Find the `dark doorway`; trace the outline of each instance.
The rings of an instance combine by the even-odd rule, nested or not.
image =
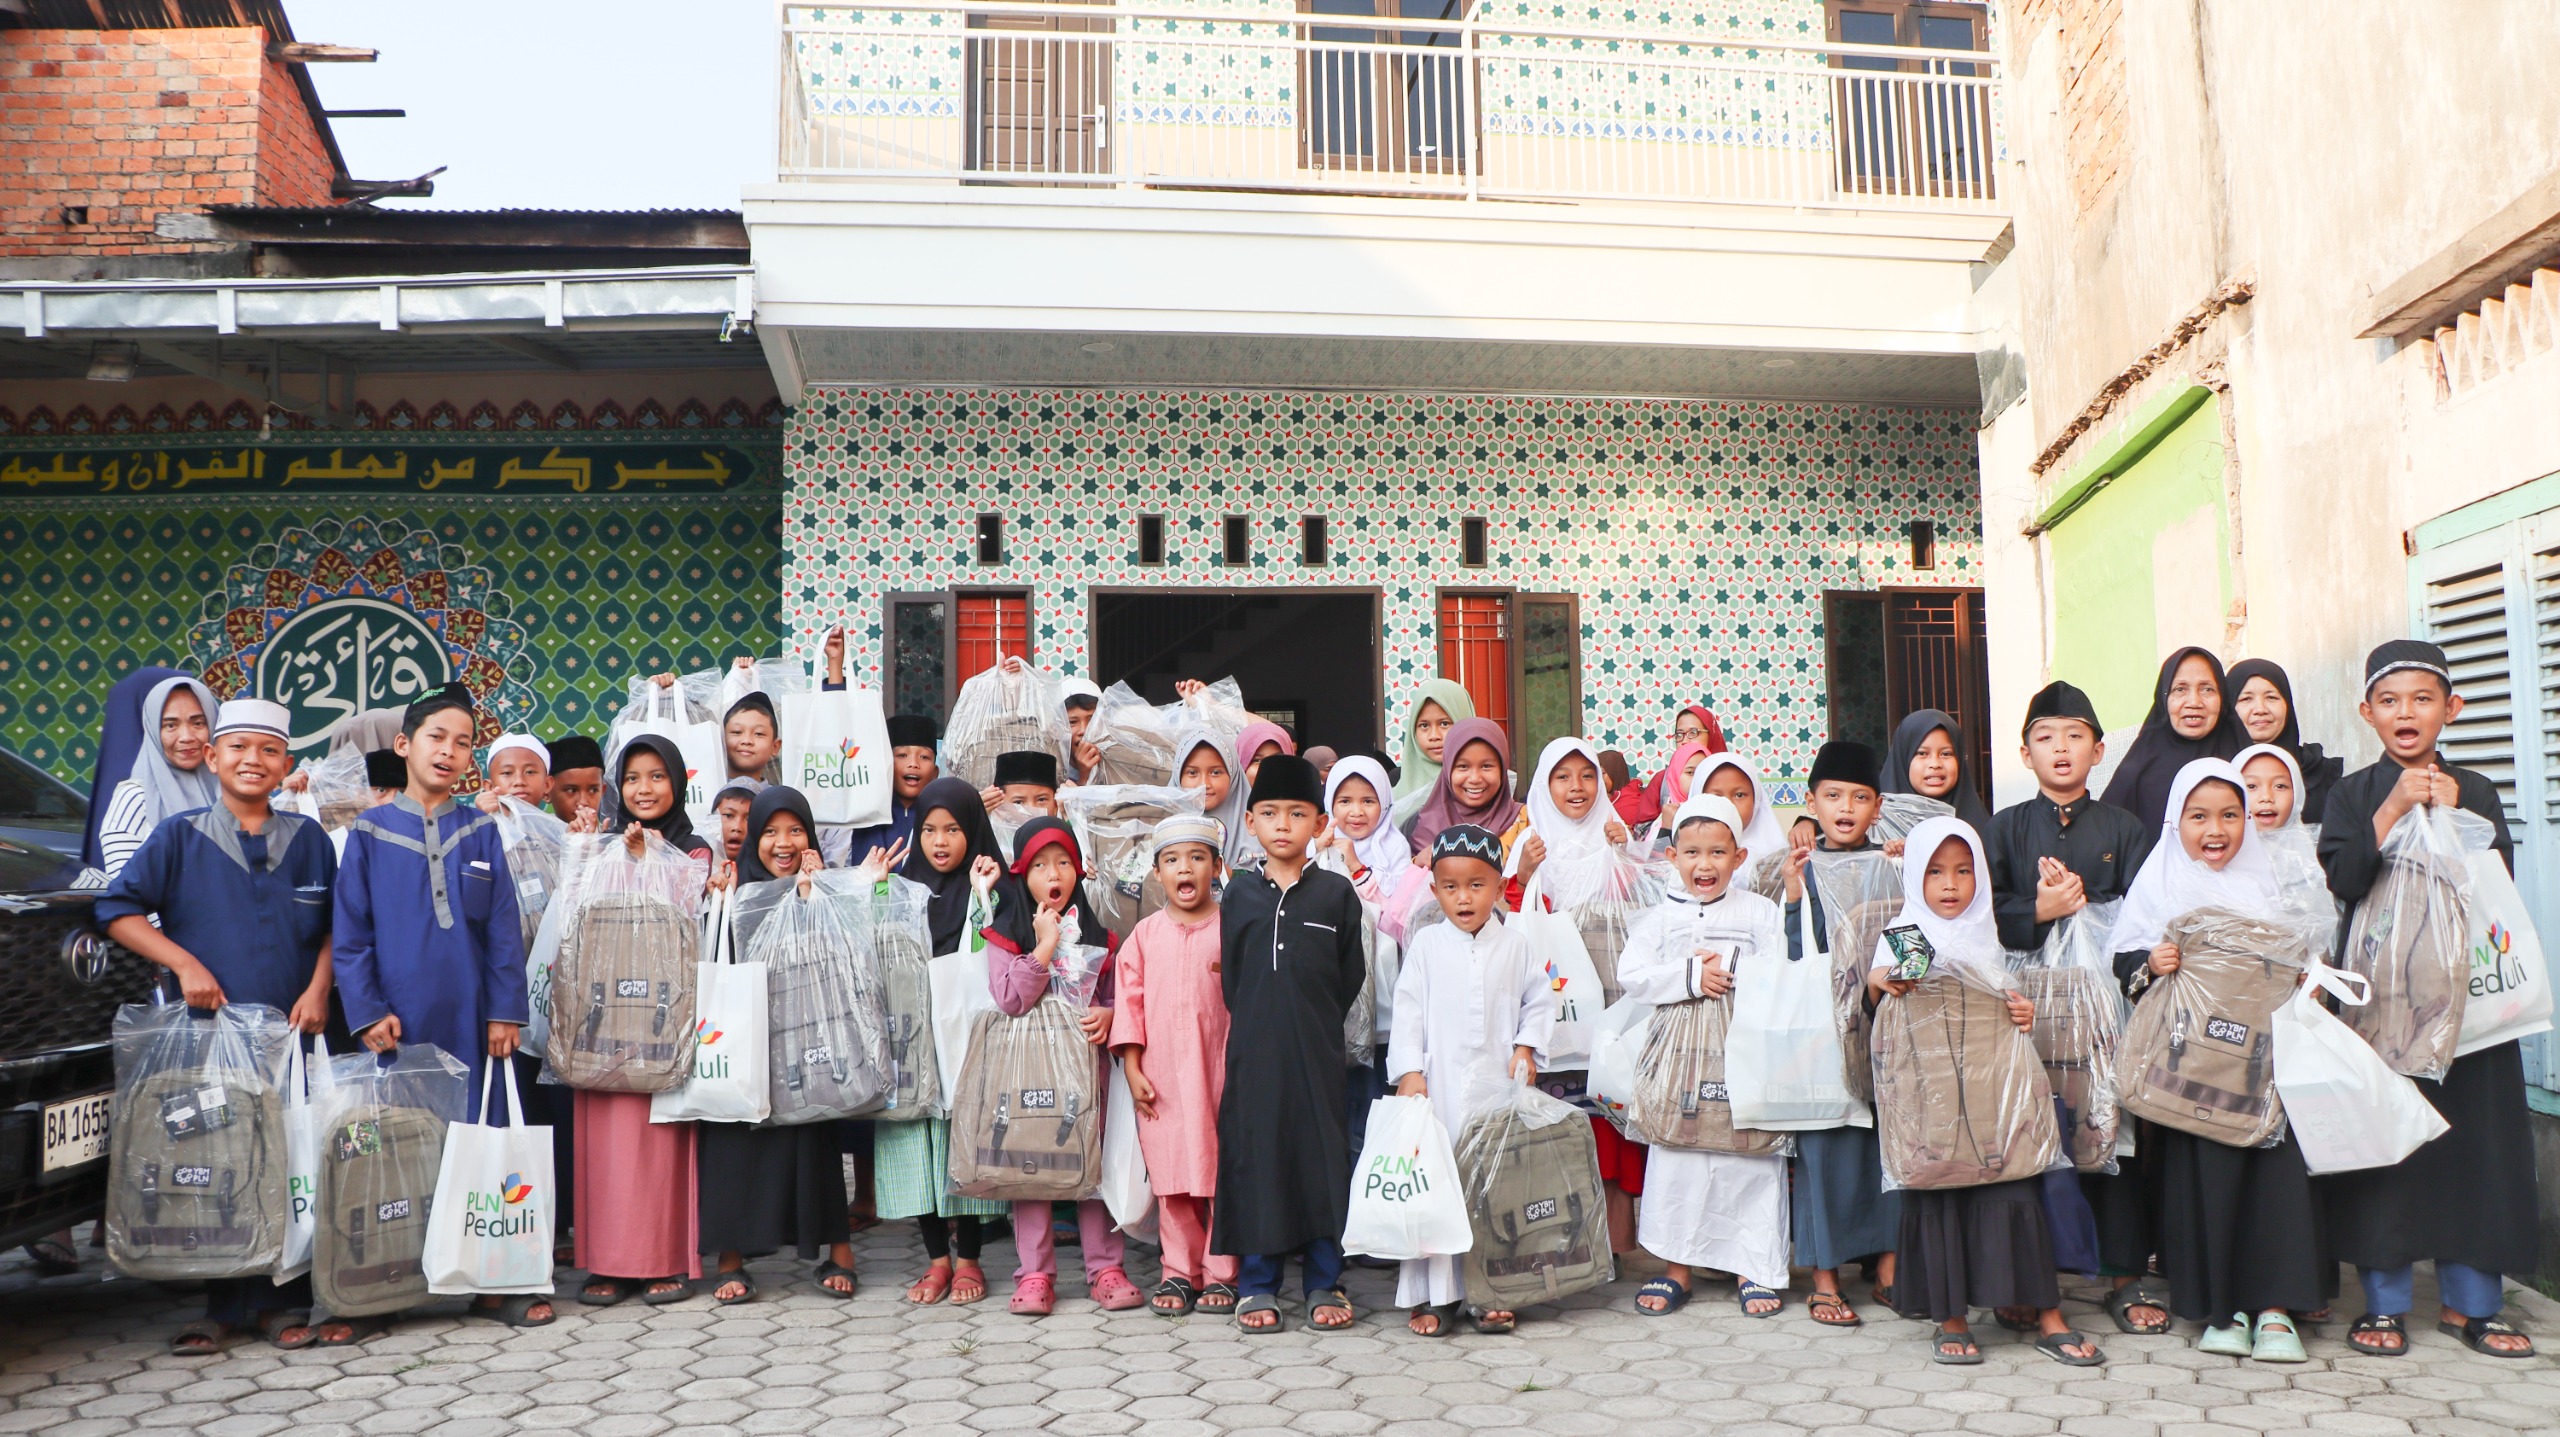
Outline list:
[[[1284,723],[1302,746],[1325,743],[1344,753],[1372,751],[1381,743],[1380,601],[1375,591],[1244,591],[1146,590],[1094,592],[1091,678],[1101,686],[1124,681],[1152,702],[1171,702],[1176,679],[1235,677],[1248,707]]]
[[[1893,727],[1914,710],[1936,707],[1954,717],[1964,731],[1959,746],[1982,798],[1989,802],[1991,749],[1982,590],[1953,588],[1911,588],[1876,591],[1832,591],[1825,595],[1826,681],[1831,737],[1864,742],[1886,755]]]

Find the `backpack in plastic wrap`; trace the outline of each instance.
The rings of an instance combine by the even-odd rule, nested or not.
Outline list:
[[[376,801],[367,779],[366,754],[359,749],[351,748],[306,762],[301,769],[309,778],[295,806],[320,821],[326,831],[342,830]]]
[[[353,1317],[399,1311],[429,1300],[430,1288],[422,1264],[433,1197],[438,1187],[447,1128],[464,1117],[468,1103],[468,1070],[460,1060],[431,1044],[409,1043],[385,1059],[367,1051],[332,1059],[333,1088],[322,1117],[316,1227],[311,1275],[316,1309],[337,1317]]]
[[[2393,826],[2382,845],[2383,871],[2353,913],[2337,967],[2365,978],[2371,986],[2369,1002],[2339,1015],[2398,1072],[2440,1081],[2457,1055],[2471,962],[2468,851],[2489,848],[2495,832],[2484,818],[2444,806],[2415,807]]]
[[[1618,963],[1634,920],[1642,912],[1661,903],[1673,879],[1662,866],[1639,863],[1618,846],[1610,844],[1586,853],[1551,854],[1534,875],[1542,894],[1553,910],[1575,924],[1601,985],[1604,1005],[1616,1002],[1624,993],[1618,978]]]
[[[514,798],[502,798],[498,821],[509,871],[516,890],[525,948],[529,955],[541,926],[542,916],[558,890],[569,837],[567,825],[552,814]]]
[[[1084,888],[1098,922],[1124,940],[1137,923],[1164,906],[1165,895],[1153,875],[1152,847],[1155,825],[1176,813],[1197,815],[1202,811],[1199,791],[1165,786],[1086,785],[1061,792],[1060,804],[1078,839],[1088,870]]]
[[[893,876],[876,885],[866,910],[870,945],[879,975],[890,1080],[880,1110],[870,1115],[877,1121],[909,1121],[939,1112],[943,1102],[938,1073],[928,967],[931,958],[927,909],[929,892],[921,885]]]
[[[1468,1302],[1487,1310],[1516,1310],[1603,1286],[1616,1278],[1604,1194],[1592,1129],[1580,1109],[1527,1086],[1519,1086],[1509,1100],[1471,1115],[1455,1140],[1455,1154],[1472,1232],[1471,1246],[1460,1259]]]
[[[1872,1033],[1876,1128],[1887,1190],[1962,1188],[2036,1177],[2064,1158],[2050,1089],[2031,1037],[2010,1019],[2005,974],[1973,962],[1940,960],[1907,994],[1886,994],[1875,1013]]]
[[[290,1213],[284,1096],[277,1082],[292,1037],[283,1013],[260,1005],[229,1003],[209,1013],[180,1004],[122,1006],[113,1021],[115,1087],[110,1125],[108,1188],[104,1212],[109,1262],[123,1276],[163,1280],[233,1278],[270,1273],[282,1259]]]
[[[1725,1051],[1730,1025],[1730,995],[1657,1006],[1652,1013],[1637,1066],[1636,1122],[1646,1144],[1750,1156],[1780,1155],[1793,1151],[1788,1133],[1736,1128],[1725,1078]]]
[[[1187,697],[1159,709],[1169,734],[1177,741],[1181,733],[1192,727],[1205,728],[1229,746],[1256,717],[1245,705],[1239,682],[1230,676],[1207,683]],[[1175,756],[1177,766],[1182,756]]]
[[[1914,793],[1887,793],[1881,795],[1878,816],[1870,830],[1869,838],[1878,845],[1905,839],[1922,823],[1931,818],[1956,816],[1956,809],[1946,802]]]
[[[738,886],[731,914],[745,962],[766,964],[768,1001],[768,1069],[771,1104],[767,1125],[784,1126],[856,1116],[879,1110],[896,1081],[886,1025],[884,995],[871,948],[871,884],[847,870],[813,874],[809,896],[800,895],[798,877]]]
[[[2061,1105],[2064,1142],[2073,1165],[2082,1172],[2115,1172],[2119,1114],[2115,1058],[2126,1010],[2107,944],[2121,901],[2090,905],[2052,924],[2042,948],[2008,954],[2011,981],[2035,1006],[2030,1035],[2043,1065],[2050,1089]]]
[[[942,771],[982,789],[991,786],[997,757],[1005,752],[1034,751],[1050,753],[1058,759],[1062,773],[1072,772],[1071,731],[1065,714],[1063,681],[1056,675],[1028,666],[1011,673],[1000,663],[963,682],[956,695],[942,741]]]
[[[1017,1018],[994,1010],[979,1013],[951,1107],[948,1178],[951,1191],[961,1196],[1020,1201],[1081,1199],[1096,1192],[1101,1180],[1101,1070],[1079,1022],[1081,1009],[1053,991]]]
[[[643,853],[633,857],[620,834],[574,835],[567,850],[564,889],[553,901],[563,909],[551,971],[549,1023],[544,1054],[547,1075],[568,1086],[601,1091],[654,1092],[679,1087],[690,1074],[693,1056],[696,984],[705,868],[702,862],[645,830]]]
[[[1148,703],[1125,682],[1115,683],[1103,692],[1087,725],[1086,740],[1099,756],[1089,779],[1092,785],[1107,787],[1133,786],[1166,787],[1175,783],[1175,759],[1171,749],[1179,736],[1169,723],[1166,711]]]
[[[1901,860],[1887,858],[1878,846],[1844,853],[1816,848],[1809,857],[1805,873],[1820,898],[1833,973],[1834,1007],[1841,1039],[1845,1077],[1851,1096],[1864,1103],[1874,1101],[1869,1015],[1865,1000],[1866,979],[1882,934],[1900,911],[1904,899]]]
[[[2226,909],[2208,908],[2182,915],[2165,925],[2163,937],[2179,949],[2179,969],[2155,980],[2134,1004],[2119,1042],[2117,1078],[2123,1112],[2236,1148],[2273,1145],[2287,1130],[2274,1075],[2274,1014],[2292,998],[2310,959],[2300,934],[2292,925],[2249,917]]]

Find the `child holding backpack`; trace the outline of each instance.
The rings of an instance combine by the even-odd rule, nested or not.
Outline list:
[[[1482,828],[1459,824],[1442,830],[1433,840],[1430,882],[1447,922],[1423,928],[1407,954],[1396,986],[1392,1034],[1385,1071],[1399,1096],[1426,1096],[1443,1126],[1455,1135],[1477,1109],[1504,1101],[1510,1085],[1535,1081],[1543,1050],[1556,1020],[1556,998],[1541,962],[1515,925],[1503,923],[1502,841]],[[1409,1330],[1425,1338],[1449,1336],[1466,1289],[1457,1258],[1444,1256],[1402,1262],[1396,1302],[1410,1310]],[[1516,1326],[1516,1313],[1498,1309],[1475,1312],[1472,1322],[1479,1333],[1506,1333]]]
[[[1182,1316],[1196,1309],[1224,1317],[1239,1303],[1237,1259],[1208,1251],[1218,1172],[1218,1119],[1224,1087],[1229,1017],[1221,986],[1220,913],[1216,895],[1225,839],[1215,818],[1177,814],[1158,822],[1153,835],[1153,870],[1166,895],[1165,906],[1136,925],[1114,959],[1118,986],[1110,1041],[1129,1085],[1162,1238],[1162,1278],[1150,1305],[1159,1315]]]

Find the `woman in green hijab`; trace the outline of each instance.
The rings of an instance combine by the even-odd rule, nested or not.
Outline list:
[[[1398,776],[1394,789],[1392,820],[1400,829],[1406,827],[1427,798],[1442,770],[1444,741],[1456,722],[1477,717],[1476,707],[1464,687],[1453,679],[1435,677],[1422,680],[1404,726]]]

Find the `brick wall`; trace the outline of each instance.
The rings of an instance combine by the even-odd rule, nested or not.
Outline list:
[[[2128,134],[2125,106],[2126,73],[2123,34],[2122,0],[2030,0],[2020,8],[2021,54],[2027,49],[2034,35],[2049,25],[2056,26],[2061,47],[2066,161],[2076,217],[2085,217],[2110,195],[2126,161]]]
[[[111,255],[183,251],[201,246],[166,243],[154,236],[155,221],[166,212],[224,203],[328,204],[332,168],[313,119],[285,67],[265,60],[266,32],[256,27],[164,30],[0,30],[0,150],[11,162],[0,168],[0,256]],[[66,207],[87,208],[87,224],[66,222]]]

